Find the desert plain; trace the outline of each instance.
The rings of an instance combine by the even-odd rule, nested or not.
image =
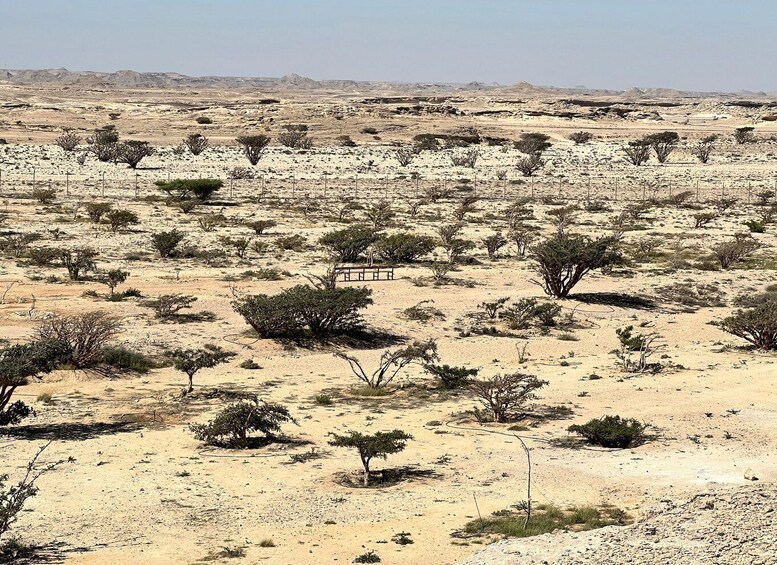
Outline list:
[[[17,481],[42,445],[41,463],[62,461],[43,476],[10,533],[36,548],[36,559],[72,564],[247,563],[299,564],[346,563],[371,552],[390,564],[487,562],[472,555],[502,535],[467,531],[466,524],[527,501],[527,447],[531,458],[531,498],[534,506],[618,508],[618,529],[641,523],[661,501],[688,501],[700,493],[750,492],[755,485],[772,493],[777,464],[777,357],[722,329],[719,322],[776,283],[775,222],[751,232],[745,222],[758,220],[773,204],[777,170],[777,101],[762,93],[713,94],[666,91],[577,91],[518,85],[403,85],[313,81],[295,76],[255,84],[125,75],[117,78],[57,72],[48,77],[0,76],[0,231],[0,318],[6,345],[27,343],[48,320],[100,310],[121,323],[110,343],[140,353],[154,362],[146,372],[59,368],[32,378],[13,393],[36,413],[0,429],[0,472]],[[327,233],[365,224],[384,234],[407,232],[435,239],[433,249],[412,261],[391,262],[374,255],[375,264],[394,265],[394,280],[337,281],[337,288],[369,287],[373,303],[362,310],[364,335],[290,339],[261,338],[232,305],[243,296],[277,294],[296,285],[312,285],[333,263],[319,239]],[[420,363],[410,363],[380,393],[367,392],[338,352],[346,352],[372,372],[384,351],[435,339],[440,363],[478,370],[476,380],[517,372],[548,381],[509,422],[484,421],[481,402],[466,385],[448,390]],[[531,249],[560,231],[597,238],[615,235],[622,262],[586,274],[565,299],[545,295]],[[254,396],[286,407],[297,423],[284,423],[279,440],[244,449],[203,444],[188,427],[205,423],[230,403]],[[372,462],[374,482],[364,489],[358,480],[361,464],[355,450],[329,445],[334,434],[396,430],[412,435],[403,451]],[[609,414],[649,423],[646,440],[621,450],[585,444],[566,428]],[[155,151],[132,169],[123,163],[100,162],[85,139],[109,124],[126,140],[148,141]],[[36,234],[27,248],[93,248],[95,268],[73,281],[57,260],[37,265],[11,242],[23,234]],[[184,212],[154,182],[211,178],[225,181],[211,200]],[[196,372],[192,393],[169,353],[210,344],[234,354],[227,362]],[[504,309],[526,298],[557,307],[553,322],[514,324],[480,306],[505,297]],[[665,163],[631,164],[623,150],[629,142],[669,130],[679,137]],[[618,330],[629,326],[655,337],[649,368],[638,371],[619,360]],[[540,169],[526,177],[515,166],[525,155],[511,144],[527,132],[549,135]],[[117,229],[89,219],[86,206],[97,201],[136,214],[137,222]],[[160,320],[146,302],[170,293],[196,297],[187,314]],[[750,254],[722,268],[714,249],[739,234],[758,243]],[[182,231],[187,252],[162,259],[151,244],[153,233]],[[271,137],[256,166],[249,165],[235,137],[262,134]],[[313,146],[293,149],[277,143],[278,135],[289,124],[305,124]],[[114,268],[130,274],[115,290],[137,289],[133,296],[111,300],[101,276]],[[438,234],[447,225],[458,225],[457,237],[471,244],[452,260]],[[424,133],[437,136],[439,147],[420,149],[402,166],[396,152],[413,148]],[[535,234],[524,255],[509,235],[518,224]],[[208,147],[197,156],[180,145],[192,133],[208,138]],[[692,154],[700,139],[717,136],[707,164]],[[82,138],[75,151],[65,151],[54,142],[68,129]],[[742,563],[773,563],[775,554],[742,555]],[[498,233],[507,241],[492,255],[483,240]],[[754,127],[748,143],[736,143],[734,131]],[[246,225],[259,219],[272,221],[261,235]],[[473,167],[453,162],[476,148]],[[583,130],[593,138],[577,145],[568,135]],[[571,533],[547,535],[557,549]],[[366,255],[340,264],[368,265]],[[241,253],[234,240],[249,239]],[[756,536],[774,541],[774,530]]]

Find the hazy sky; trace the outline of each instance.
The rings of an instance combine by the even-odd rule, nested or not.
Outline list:
[[[619,88],[654,86],[701,90],[777,90],[777,0],[243,0],[0,0],[0,68],[40,68],[65,67],[71,70],[99,70],[176,71],[193,75],[281,76],[292,72],[318,79],[470,82],[477,81],[510,84],[521,81],[544,85]]]

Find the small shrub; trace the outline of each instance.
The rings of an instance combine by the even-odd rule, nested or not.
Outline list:
[[[536,268],[542,279],[542,286],[546,294],[559,298],[566,298],[572,289],[589,271],[606,267],[619,263],[622,259],[616,248],[617,239],[611,236],[601,237],[595,240],[586,236],[569,234],[564,232],[549,238],[542,242],[534,249],[533,256],[537,263]]]
[[[188,377],[188,388],[184,391],[187,395],[193,391],[193,376],[202,369],[215,367],[226,362],[237,354],[224,350],[217,346],[211,345],[207,345],[203,348],[197,349],[178,349],[172,352],[170,356],[173,360],[175,369],[185,373]]]
[[[593,419],[582,425],[572,425],[567,428],[569,432],[578,434],[584,437],[588,443],[609,448],[625,448],[638,446],[646,441],[645,431],[649,425],[634,419],[622,418],[616,415]]]
[[[477,380],[470,383],[470,388],[474,394],[481,402],[496,422],[506,422],[517,416],[515,412],[529,401],[536,398],[535,391],[547,385],[547,381],[541,380],[534,376],[520,373],[498,375],[485,380]]]
[[[240,363],[239,367],[243,369],[250,370],[258,370],[262,368],[261,366],[252,359],[248,359]]]
[[[223,186],[223,181],[219,179],[177,179],[169,181],[158,181],[154,184],[161,190],[177,201],[196,199],[203,202],[209,200],[216,191],[220,190]]]
[[[382,259],[390,263],[410,263],[429,253],[435,248],[436,243],[433,237],[418,235],[406,232],[401,232],[386,236],[379,240],[375,246],[377,255]]]
[[[116,160],[128,164],[130,168],[135,169],[143,158],[153,155],[155,151],[147,141],[136,141],[132,140],[119,143],[116,149]]]
[[[152,235],[152,244],[153,246],[159,254],[161,258],[168,258],[172,256],[178,246],[186,236],[174,228],[173,230],[164,232],[157,232]]]
[[[102,365],[122,371],[126,371],[146,374],[154,365],[147,357],[140,353],[124,347],[118,346],[116,347],[108,347],[101,350],[99,362]]]
[[[741,261],[751,255],[760,248],[760,243],[748,235],[737,234],[733,240],[721,243],[714,247],[713,251],[720,264],[723,269],[727,269],[732,265]]]
[[[54,317],[44,321],[39,325],[36,331],[36,337],[38,341],[66,344],[67,348],[67,354],[63,359],[63,363],[67,363],[76,368],[88,368],[97,365],[101,358],[103,349],[122,330],[122,325],[118,319],[103,311],[88,312],[88,313]]]
[[[275,434],[281,430],[281,424],[289,422],[296,423],[286,407],[279,404],[269,403],[261,401],[241,401],[226,407],[206,424],[193,424],[189,426],[195,438],[209,445],[244,448],[250,446],[249,433],[261,432],[266,440],[271,440],[275,438]]]
[[[750,126],[736,128],[736,129],[733,135],[735,140],[737,144],[743,144],[755,142],[754,127]]]
[[[569,134],[568,139],[572,141],[577,145],[581,145],[587,143],[593,139],[593,134],[589,132],[583,131],[575,132]]]
[[[299,252],[304,251],[307,245],[307,240],[302,234],[294,234],[289,236],[277,237],[274,241],[274,243],[277,248],[283,251],[292,251]]]
[[[445,365],[440,365],[428,364],[423,368],[431,374],[440,380],[442,388],[450,390],[460,388],[466,386],[473,378],[477,376],[479,369],[472,369],[464,367],[460,367]]]
[[[519,330],[528,328],[535,323],[544,328],[552,327],[557,325],[557,318],[561,312],[561,308],[558,304],[550,303],[540,303],[536,298],[526,298],[518,301],[507,308],[500,313],[500,318],[505,319],[511,329]]]
[[[142,305],[153,309],[157,317],[163,320],[168,320],[174,318],[181,310],[191,308],[191,304],[197,300],[197,297],[178,293],[173,294],[162,295],[155,299],[144,302]]]
[[[112,232],[116,233],[121,230],[126,228],[131,225],[135,225],[139,223],[138,215],[133,212],[128,210],[110,210],[105,215],[106,220]]]
[[[252,166],[255,166],[259,161],[264,150],[271,140],[267,135],[259,134],[258,135],[242,136],[236,138],[237,143],[242,146],[245,155]]]
[[[56,198],[56,190],[52,188],[53,189],[45,189],[37,188],[32,191],[32,195],[33,199],[37,200],[41,204],[49,204],[53,202]]]
[[[344,229],[332,231],[326,234],[319,239],[319,243],[332,255],[334,260],[339,263],[353,262],[358,261],[366,250],[380,239],[380,234],[370,227],[366,226],[353,226]]]
[[[31,265],[39,267],[49,267],[59,260],[61,255],[61,249],[42,247],[35,247],[27,250],[26,257]]]
[[[207,149],[209,142],[207,138],[201,134],[195,133],[196,134],[191,134],[184,138],[183,143],[193,155],[198,156]]]
[[[443,320],[446,318],[444,313],[439,309],[429,305],[435,301],[431,300],[425,300],[403,310],[401,315],[406,319],[421,322],[426,322],[434,319],[439,320]]]
[[[71,281],[80,281],[83,273],[96,271],[97,267],[94,260],[98,255],[97,251],[89,247],[80,247],[72,249],[64,249],[60,250],[60,260],[67,271]]]
[[[521,152],[528,155],[539,154],[551,147],[550,136],[540,133],[522,133],[519,139],[514,142],[514,147]]]
[[[247,227],[255,231],[256,235],[260,235],[264,234],[267,230],[272,228],[276,226],[277,222],[273,220],[257,220],[245,223],[246,227]]]
[[[81,137],[71,130],[67,128],[64,133],[55,139],[55,143],[65,151],[70,152],[74,151],[78,146],[81,141]]]
[[[104,215],[111,211],[112,207],[111,203],[103,202],[90,202],[86,204],[86,208],[87,214],[90,220],[94,223],[99,223]]]
[[[279,294],[272,296],[262,294],[244,297],[233,302],[233,307],[262,338],[300,337],[306,328],[314,338],[346,334],[355,331],[361,327],[362,321],[359,311],[372,303],[371,290],[367,288],[340,288],[328,289],[302,285],[298,285]]]
[[[759,302],[747,309],[740,309],[721,321],[719,325],[725,331],[743,339],[764,350],[777,350],[777,298],[772,292],[759,296]]]
[[[308,137],[308,126],[303,124],[288,124],[283,126],[282,125],[282,130],[278,135],[278,142],[287,147],[299,149],[310,149],[312,146],[312,139]]]
[[[381,558],[372,550],[371,550],[359,555],[354,559],[354,563],[362,564],[381,563]]]
[[[478,307],[486,312],[489,319],[495,319],[498,313],[503,309],[509,298],[503,297],[493,301],[488,301],[481,303]]]

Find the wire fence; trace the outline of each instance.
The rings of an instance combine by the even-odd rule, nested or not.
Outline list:
[[[590,176],[575,180],[559,177],[525,177],[514,179],[478,179],[475,174],[468,178],[450,177],[427,178],[406,176],[382,177],[355,174],[343,176],[323,175],[315,177],[291,175],[260,175],[250,179],[222,178],[224,185],[217,198],[238,200],[273,198],[299,200],[340,201],[344,199],[365,200],[408,200],[433,197],[442,198],[465,192],[477,195],[480,199],[509,201],[523,198],[583,201],[599,200],[631,202],[671,198],[681,193],[690,193],[690,199],[701,203],[728,199],[749,203],[758,199],[758,194],[765,191],[777,191],[777,176],[764,176],[731,180],[681,178],[668,180],[659,178],[629,179],[617,174]],[[30,197],[35,190],[53,189],[58,197],[81,200],[106,199],[141,199],[162,194],[154,182],[176,178],[171,173],[158,170],[149,171],[104,173],[92,175],[17,173],[0,170],[0,196],[4,198]]]

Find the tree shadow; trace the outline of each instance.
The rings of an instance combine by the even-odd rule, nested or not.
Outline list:
[[[310,350],[320,350],[332,348],[343,348],[359,350],[371,350],[384,348],[406,342],[406,338],[387,332],[365,328],[361,328],[342,335],[317,337],[307,336],[301,336],[285,338],[273,338],[278,342],[289,348],[297,347]]]
[[[628,309],[647,310],[654,310],[658,308],[657,302],[649,298],[614,292],[603,292],[601,293],[590,293],[574,294],[571,298],[585,304],[589,304],[615,307]]]
[[[89,551],[85,548],[68,548],[64,542],[54,542],[43,545],[30,544],[30,545],[25,544],[15,539],[11,539],[0,545],[0,564],[28,565],[37,564],[55,564],[64,563],[69,553]]]
[[[0,427],[0,435],[28,440],[45,440],[78,441],[91,439],[101,436],[135,431],[141,428],[139,424],[131,422],[96,422],[92,423],[59,423],[40,425],[30,425],[6,427]]]
[[[388,488],[403,482],[417,480],[425,480],[441,479],[444,475],[432,469],[423,469],[413,466],[403,466],[371,471],[369,475],[369,484],[364,487],[363,480],[363,471],[345,473],[341,473],[336,476],[336,482],[342,486],[350,488],[365,489],[373,489]]]

